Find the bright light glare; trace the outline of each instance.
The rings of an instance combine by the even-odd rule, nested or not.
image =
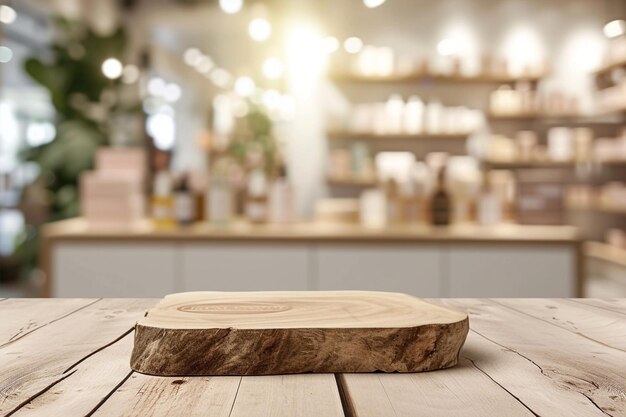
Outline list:
[[[122,81],[126,84],[132,84],[136,82],[139,78],[140,72],[137,66],[131,64],[124,66],[122,77]]]
[[[301,24],[295,27],[288,35],[287,52],[287,60],[290,76],[298,85],[303,86],[322,71],[325,68],[327,55],[323,48],[322,38],[319,32],[316,28]]]
[[[241,9],[243,5],[243,0],[219,0],[219,4],[221,9],[226,13],[229,14],[233,14],[238,13]]]
[[[344,48],[348,53],[353,54],[360,52],[363,47],[363,43],[361,39],[357,37],[350,37],[345,40],[344,44]]]
[[[272,89],[264,91],[262,97],[262,102],[266,108],[270,109],[274,109],[278,107],[281,99],[281,95],[279,91]]]
[[[101,68],[102,72],[107,78],[111,79],[115,79],[119,78],[122,74],[123,70],[123,65],[118,59],[114,58],[107,58],[102,64]]]
[[[218,87],[226,88],[231,81],[231,76],[229,72],[224,69],[220,68],[215,68],[209,75],[210,80]]]
[[[148,116],[146,123],[146,129],[149,135],[153,138],[155,147],[160,150],[166,151],[172,149],[175,143],[175,124],[172,115],[163,113],[158,113]]]
[[[248,32],[252,39],[258,42],[262,42],[268,39],[271,34],[272,30],[270,22],[264,18],[254,18],[250,23],[248,27]]]
[[[174,102],[178,101],[181,97],[182,93],[181,89],[178,85],[174,83],[169,83],[171,84],[166,85],[164,90],[163,93],[164,98],[169,102]]]
[[[385,0],[363,0],[364,5],[369,8],[375,8],[380,6],[385,3]]]
[[[33,147],[37,147],[51,142],[54,138],[56,134],[56,130],[54,125],[49,122],[34,122],[29,124],[28,125],[26,131],[26,140],[29,146]]]
[[[0,63],[6,63],[10,62],[13,56],[13,51],[9,48],[4,46],[0,46]]]
[[[188,48],[184,53],[183,58],[186,64],[190,66],[194,66],[198,65],[199,60],[202,58],[202,54],[199,49],[195,48]]]
[[[148,83],[148,84],[147,88],[150,95],[155,96],[160,96],[164,95],[166,87],[166,83],[163,79],[156,77],[158,78],[152,78]]]
[[[5,5],[0,5],[0,23],[9,24],[13,23],[16,19],[17,18],[17,14],[15,10],[9,6]]]
[[[270,57],[265,60],[262,67],[264,76],[267,78],[272,80],[281,78],[284,72],[284,68],[283,64],[281,60],[275,57]]]
[[[324,51],[329,54],[333,53],[337,51],[339,47],[339,43],[338,39],[332,36],[327,36],[322,40]]]
[[[197,61],[196,68],[200,73],[208,74],[206,73],[208,73],[213,69],[215,65],[213,61],[210,57],[202,55]]]
[[[437,50],[440,55],[445,56],[449,56],[457,54],[459,51],[459,44],[457,41],[447,38],[449,39],[444,39],[439,42],[437,46]]]
[[[255,88],[255,84],[253,80],[249,77],[244,76],[238,78],[235,83],[234,89],[236,94],[242,97],[248,97],[254,93]]]
[[[623,20],[614,20],[609,22],[604,26],[603,31],[605,35],[609,38],[613,38],[618,37],[626,33],[626,22]]]

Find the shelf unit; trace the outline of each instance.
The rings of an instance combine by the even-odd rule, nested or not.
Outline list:
[[[626,216],[626,207],[616,207],[598,203],[592,203],[594,204],[582,205],[568,205],[567,208],[568,210],[577,211],[588,211],[593,212],[608,213],[616,215],[621,215]]]
[[[458,74],[433,74],[420,71],[406,74],[398,74],[387,76],[373,76],[348,72],[335,72],[328,77],[332,81],[342,83],[410,83],[429,82],[452,83],[497,84],[514,84],[518,82],[530,82],[535,83],[541,80],[546,74],[518,77],[503,75],[482,74],[471,76],[465,76]]]
[[[502,161],[484,160],[480,162],[488,168],[501,169],[513,169],[536,168],[552,168],[573,169],[580,166],[605,166],[626,167],[626,160],[593,161],[522,161]]]
[[[351,176],[340,177],[336,176],[327,176],[327,182],[329,185],[349,187],[365,187],[376,186],[377,182],[376,178],[365,177]]]
[[[329,140],[378,140],[382,141],[389,140],[405,140],[409,141],[414,140],[465,140],[471,133],[461,133],[455,134],[439,133],[399,134],[387,134],[363,133],[348,131],[330,131],[326,133]]]
[[[599,69],[594,72],[594,74],[596,77],[600,76],[604,76],[610,74],[614,69],[626,67],[626,58],[624,59],[618,60],[618,61],[606,64]]]

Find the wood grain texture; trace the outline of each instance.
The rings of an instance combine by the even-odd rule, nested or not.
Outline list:
[[[60,300],[46,299],[5,299],[2,305],[1,311],[0,328],[0,347],[13,342],[49,324],[59,320],[97,301],[97,299],[64,299]]]
[[[564,329],[582,337],[612,348],[626,352],[626,318],[615,312],[603,309],[599,309],[586,303],[580,304],[565,300],[554,299],[550,300],[524,299],[491,300],[506,307]]]
[[[143,316],[147,307],[154,304],[155,300],[122,300],[109,299],[98,301],[63,318],[39,329],[16,341],[0,348],[0,415],[14,412],[33,398],[50,389],[64,379],[70,377],[75,365],[99,351],[131,329],[134,322]]]
[[[533,415],[526,407],[492,381],[489,377],[474,367],[468,359],[462,358],[457,367],[441,372],[393,375],[387,374],[368,375],[364,374],[342,374],[341,379],[347,400],[354,415],[360,417],[441,417],[455,416],[478,417],[487,416],[532,417]]]
[[[469,310],[472,326],[456,367],[438,372],[407,374],[316,374],[252,377],[156,377],[131,372],[129,365],[133,324],[155,300],[100,300],[52,321],[48,318],[37,319],[41,325],[0,349],[0,416],[86,416],[110,417],[125,416],[308,417],[373,417],[470,416],[500,417],[504,416],[609,417],[626,416],[626,364],[622,347],[626,338],[623,326],[625,300],[565,300],[547,299],[525,300],[498,299],[494,300],[436,300],[442,303]],[[45,300],[21,301],[19,306],[0,300],[0,329],[11,311],[10,329],[15,329],[15,315],[26,323],[42,311],[36,304]],[[57,314],[69,306],[64,299],[43,303]]]
[[[468,330],[468,319],[465,313],[435,305],[404,294],[360,291],[325,291],[321,292],[203,292],[174,294],[167,297],[137,323],[131,365],[134,370],[144,373],[163,376],[190,375],[265,375],[298,373],[369,372],[414,372],[454,367]]]
[[[302,417],[343,417],[342,406],[334,375],[330,374],[316,374],[314,375],[282,375],[251,377],[243,377],[230,417],[291,417],[295,416]]]
[[[573,415],[588,416],[598,415],[619,416],[626,415],[626,352],[614,348],[582,336],[566,329],[524,313],[503,307],[509,300],[445,300],[444,303],[468,309],[472,318],[472,331],[499,347],[491,352],[483,348],[468,354],[462,351],[461,356],[470,358],[496,381],[524,403],[538,415],[569,416]],[[534,374],[537,378],[529,381],[528,374],[515,378],[519,366],[509,366],[496,355],[497,351],[509,352],[525,360],[535,368]],[[554,300],[535,300],[548,306]],[[573,316],[572,321],[578,320],[586,314],[582,311],[577,320]],[[531,312],[542,310],[536,305]],[[554,398],[559,399],[555,405]]]
[[[118,341],[97,352],[63,374],[70,376],[61,380],[50,389],[35,398],[24,406],[18,409],[13,416],[18,417],[34,417],[43,415],[52,416],[83,416],[88,415],[119,385],[123,383],[132,371],[129,369],[128,358],[132,350],[132,334],[127,334]]]
[[[133,373],[121,386],[114,391],[104,404],[95,411],[93,417],[140,417],[149,416],[156,417],[175,416],[202,417],[206,416],[217,417],[228,417],[232,409],[242,377],[204,377],[182,378],[158,377]]]

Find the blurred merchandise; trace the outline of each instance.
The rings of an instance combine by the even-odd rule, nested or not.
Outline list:
[[[539,169],[533,170],[520,170],[517,174],[517,220],[521,224],[559,225],[564,223],[564,188],[565,178],[563,172],[557,170]]]
[[[173,179],[171,173],[164,171],[157,171],[154,177],[154,182],[152,191],[151,210],[151,216],[156,228],[161,229],[171,229],[176,225],[175,208],[175,203],[173,191]]]
[[[517,116],[521,117],[538,115],[565,116],[579,115],[581,111],[578,97],[570,95],[560,90],[548,91],[537,91],[532,89],[529,83],[522,82],[516,84],[513,89],[508,85],[503,85],[490,94],[490,109],[491,115],[504,117],[508,116],[512,117]]]
[[[130,225],[145,217],[145,205],[144,188],[146,160],[145,153],[142,149],[122,148],[99,148],[95,154],[96,170],[92,171],[84,171],[80,176],[80,199],[82,215],[95,227],[102,227]]]
[[[457,134],[466,136],[482,127],[484,118],[481,111],[462,106],[445,106],[437,101],[431,101],[424,104],[418,96],[410,96],[406,104],[400,95],[394,94],[386,102],[368,103],[357,104],[345,121],[334,121],[339,126],[330,126],[332,130],[346,130],[350,132],[380,135],[416,134],[445,135]]]
[[[188,176],[184,174],[178,181],[174,190],[174,217],[179,225],[187,225],[197,221],[197,203],[193,192],[190,190]]]

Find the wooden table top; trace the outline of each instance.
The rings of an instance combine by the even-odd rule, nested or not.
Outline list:
[[[445,227],[438,227],[422,224],[407,224],[389,225],[378,228],[370,228],[355,224],[345,224],[314,222],[308,222],[289,224],[253,224],[243,221],[236,221],[226,225],[218,225],[207,223],[198,223],[184,227],[177,227],[167,230],[156,229],[151,221],[147,220],[137,222],[129,226],[99,226],[91,224],[82,218],[75,218],[43,225],[43,238],[50,240],[79,241],[91,240],[156,241],[241,241],[340,242],[344,241],[373,242],[441,242],[464,243],[468,242],[503,243],[556,243],[577,244],[582,240],[577,227],[564,225],[557,226],[505,224],[487,227],[474,224],[462,224]]]
[[[157,300],[140,299],[0,299],[0,416],[177,416],[283,417],[499,416],[600,416],[626,416],[626,299],[598,300],[564,299],[497,299],[437,300],[444,304],[468,310],[470,316],[470,332],[457,367],[445,370],[413,374],[314,374],[254,377],[153,377],[132,372],[129,366],[134,324]]]

